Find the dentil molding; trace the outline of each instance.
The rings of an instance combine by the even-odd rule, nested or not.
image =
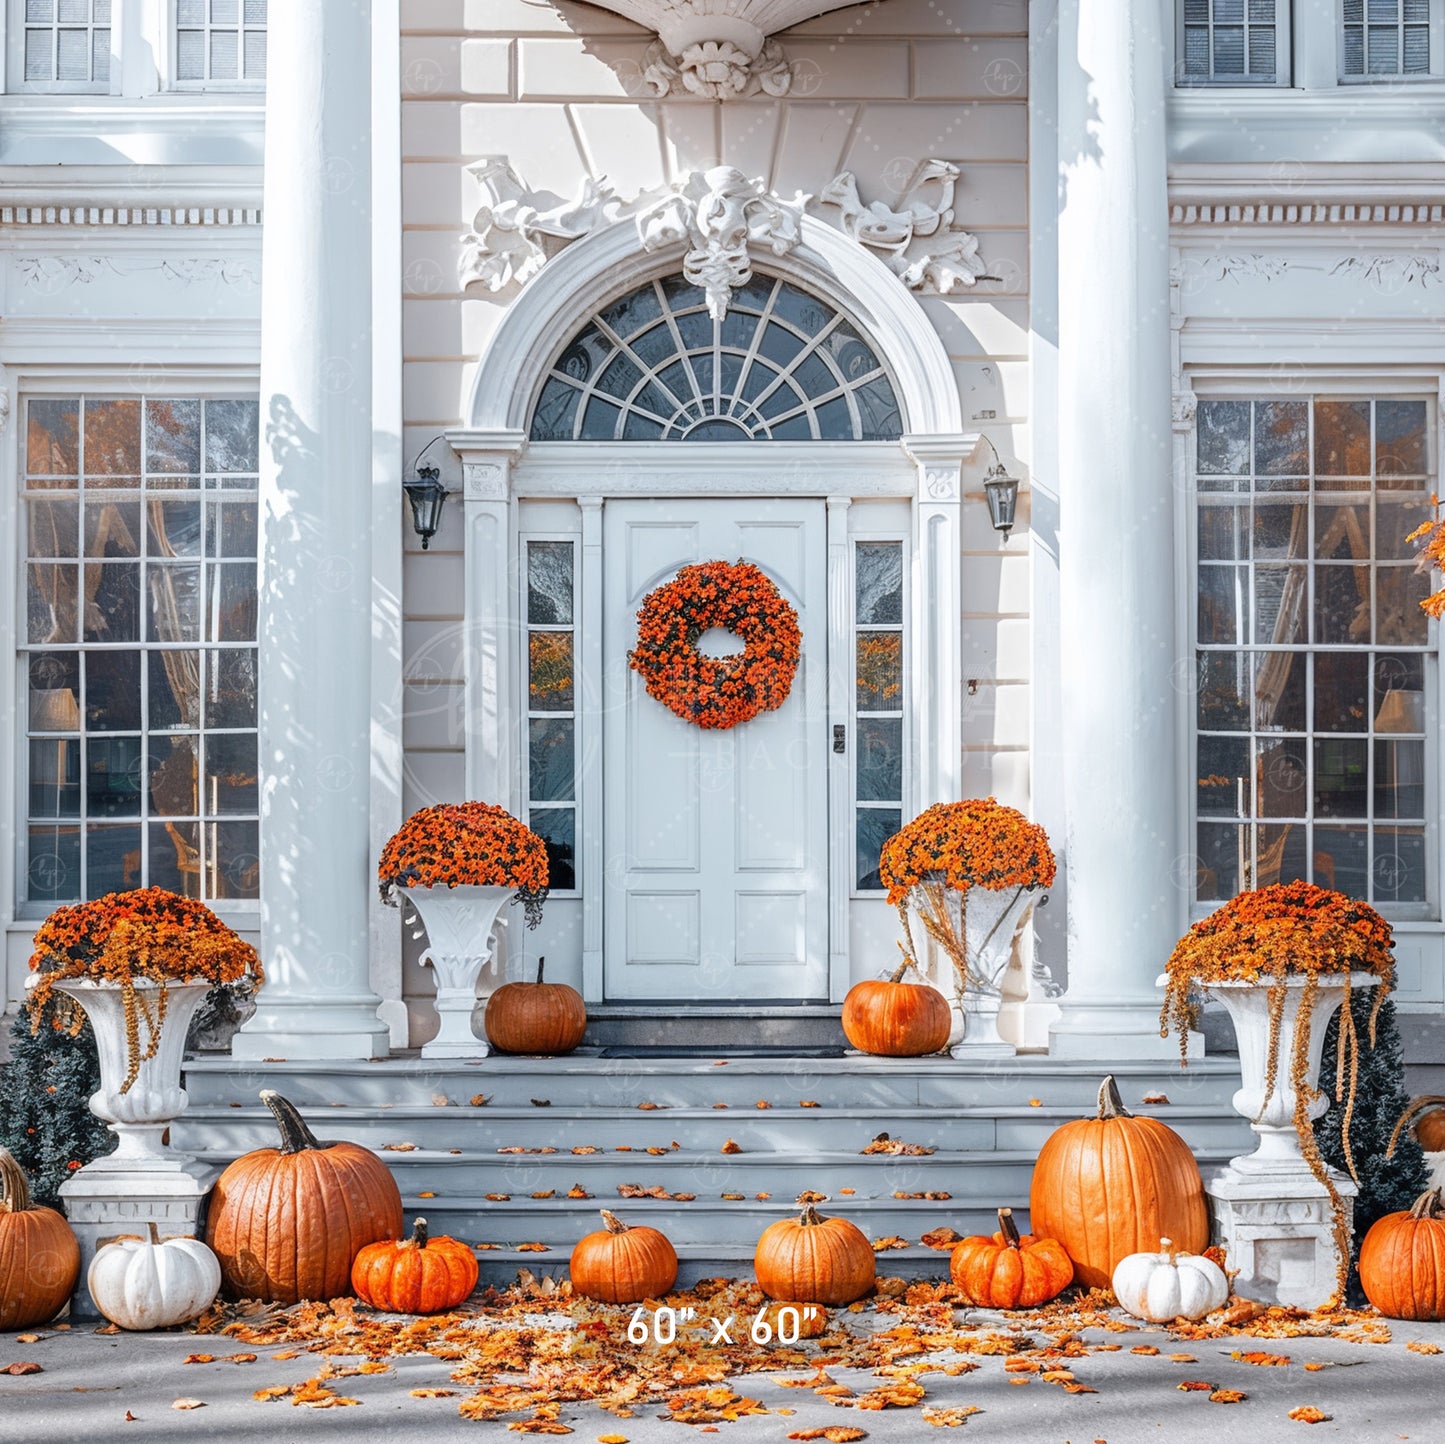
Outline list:
[[[593,0],[602,7],[642,25],[660,37],[645,55],[643,79],[656,94],[689,93],[715,101],[763,92],[776,97],[788,93],[794,72],[781,47],[769,37],[802,21],[854,4],[857,0]]]
[[[751,254],[764,250],[784,256],[801,243],[801,219],[813,198],[801,192],[786,200],[733,167],[719,166],[624,199],[606,181],[587,178],[571,200],[530,189],[502,156],[492,156],[469,167],[485,196],[463,241],[458,275],[463,289],[478,281],[494,292],[530,280],[560,246],[600,228],[633,219],[644,251],[685,243],[684,275],[707,293],[710,312],[719,319],[726,313],[732,292],[751,278]],[[951,162],[931,158],[918,166],[895,205],[862,202],[854,174],[843,171],[816,198],[814,213],[878,255],[910,290],[945,294],[974,284],[986,274],[977,239],[958,223],[953,203],[960,168]]]
[[[0,227],[112,227],[132,229],[147,227],[176,228],[259,226],[262,218],[261,210],[256,207],[123,207],[78,204],[59,206],[0,206]]]

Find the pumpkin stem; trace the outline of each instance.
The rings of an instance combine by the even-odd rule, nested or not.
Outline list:
[[[1011,1208],[1002,1207],[997,1210],[997,1215],[1005,1246],[1016,1249],[1020,1247],[1021,1239],[1018,1229],[1013,1220]]]
[[[0,1210],[12,1213],[26,1212],[30,1207],[30,1197],[28,1181],[24,1171],[8,1149],[0,1147]]]
[[[610,1210],[603,1208],[600,1212],[607,1230],[610,1234],[619,1235],[629,1231],[629,1226],[619,1218]]]
[[[1105,1120],[1122,1117],[1127,1118],[1133,1117],[1132,1113],[1125,1107],[1116,1083],[1112,1075],[1106,1075],[1101,1084],[1098,1095],[1098,1119]]]
[[[1437,1095],[1421,1095],[1411,1099],[1397,1121],[1388,1144],[1385,1156],[1387,1160],[1392,1157],[1402,1131],[1413,1123],[1418,1115],[1433,1107],[1445,1105],[1445,1096]]]
[[[1161,1237],[1160,1242],[1161,1252],[1167,1254],[1172,1258],[1175,1251],[1173,1241],[1167,1237]]]
[[[1425,1192],[1415,1201],[1410,1210],[1410,1217],[1415,1220],[1440,1219],[1445,1216],[1445,1204],[1442,1200],[1441,1188],[1437,1187]]]
[[[909,968],[913,964],[913,960],[905,952],[903,960],[896,970],[890,976],[888,981],[892,983],[900,983]]]
[[[263,1089],[259,1096],[276,1120],[281,1139],[280,1151],[285,1155],[322,1147],[294,1105],[274,1090]]]
[[[417,1217],[414,1221],[413,1229],[410,1242],[414,1244],[419,1250],[427,1247],[429,1237],[427,1220],[423,1217]]]
[[[808,1204],[803,1209],[799,1221],[800,1227],[808,1227],[821,1225],[824,1221],[818,1213],[815,1204]]]
[[[542,985],[543,981],[545,962],[545,955],[539,956],[536,979],[535,981],[538,986]]]
[[[158,1230],[158,1226],[154,1220],[150,1220],[147,1225],[150,1245],[158,1246],[161,1242]]]

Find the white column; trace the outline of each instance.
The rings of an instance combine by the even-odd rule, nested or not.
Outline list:
[[[1059,426],[1060,636],[1068,919],[1069,986],[1050,1041],[1056,1055],[1104,1059],[1162,1053],[1170,1046],[1158,1037],[1159,994],[1154,983],[1181,928],[1183,908],[1175,860],[1179,852],[1174,619],[1175,534],[1171,460],[1168,244],[1164,85],[1169,66],[1157,0],[1061,0],[1059,43]]]
[[[369,838],[372,464],[370,111],[371,101],[370,0],[312,0],[273,7],[269,26],[264,201],[261,389],[263,440],[261,470],[262,573],[259,680],[261,770],[261,948],[268,978],[255,1014],[232,1046],[240,1057],[370,1057],[387,1053],[387,1036],[368,977],[368,903],[376,869]]]

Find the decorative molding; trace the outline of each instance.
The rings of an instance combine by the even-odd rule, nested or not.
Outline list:
[[[808,197],[800,191],[790,203],[773,196],[760,180],[750,180],[733,167],[720,166],[692,175],[672,194],[658,200],[637,215],[637,228],[643,248],[650,253],[682,241],[689,246],[682,263],[685,280],[705,291],[710,315],[719,322],[725,316],[734,290],[746,285],[752,276],[750,247],[765,247],[779,257],[793,250],[801,241],[801,217]]]
[[[5,382],[0,382],[0,438],[8,433],[11,414],[11,394],[9,385]]]
[[[1333,278],[1357,276],[1379,287],[1397,290],[1416,285],[1423,289],[1442,281],[1440,253],[1419,251],[1366,255],[1352,254],[1322,262],[1293,256],[1248,252],[1186,255],[1180,262],[1178,284],[1187,289],[1192,282],[1218,283],[1227,280],[1260,280],[1271,284],[1288,274],[1309,273]]]
[[[899,210],[876,201],[866,205],[860,200],[855,175],[843,171],[824,188],[818,202],[839,209],[841,229],[863,245],[881,253],[886,263],[909,289],[949,294],[957,287],[972,287],[987,271],[978,254],[979,240],[955,222],[954,198],[961,167],[947,160],[929,159],[916,166],[899,199]]]
[[[654,31],[668,55],[683,58],[688,51],[709,46],[735,48],[755,61],[764,50],[767,38],[804,21],[856,3],[856,0],[593,0],[598,5]]]
[[[644,56],[642,79],[658,98],[673,94],[690,94],[716,101],[752,96],[761,92],[774,98],[787,95],[794,80],[794,69],[779,43],[768,38],[754,55],[728,40],[695,42],[673,56],[662,41],[653,42]]]
[[[1198,399],[1193,390],[1178,390],[1173,393],[1171,405],[1172,429],[1179,433],[1187,433],[1194,428],[1197,411]]]
[[[261,210],[256,207],[217,208],[153,207],[73,206],[0,206],[0,226],[31,227],[154,227],[177,228],[257,226],[261,224]]]
[[[15,268],[24,287],[54,294],[77,284],[90,284],[107,275],[123,279],[146,273],[156,273],[166,280],[189,287],[202,282],[219,283],[237,289],[255,292],[260,287],[258,264],[249,260],[216,257],[169,259],[149,265],[121,266],[109,257],[28,256],[15,258]]]
[[[1436,204],[1314,203],[1261,203],[1241,201],[1206,204],[1173,204],[1169,217],[1174,226],[1249,225],[1279,226],[1356,225],[1438,225],[1445,220],[1445,205]]]
[[[503,464],[468,462],[463,464],[464,494],[466,501],[506,501],[509,495],[508,470]]]
[[[679,242],[687,245],[683,274],[707,292],[710,312],[719,318],[726,313],[732,291],[751,278],[750,250],[764,247],[779,257],[801,244],[801,222],[810,197],[800,191],[787,201],[733,167],[719,166],[623,200],[605,180],[585,180],[572,200],[528,188],[503,156],[491,156],[467,167],[484,191],[484,200],[463,240],[458,274],[462,290],[478,281],[494,292],[529,280],[565,244],[627,218],[635,219],[643,250],[654,251]],[[953,200],[961,168],[949,161],[929,159],[916,166],[895,208],[881,202],[863,203],[851,171],[836,176],[816,199],[824,218],[862,246],[876,253],[909,290],[947,294],[986,278],[977,238],[957,223]]]

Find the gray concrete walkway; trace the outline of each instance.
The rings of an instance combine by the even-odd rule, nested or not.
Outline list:
[[[808,1429],[860,1428],[875,1442],[950,1437],[948,1427],[930,1428],[934,1410],[971,1409],[956,1437],[965,1440],[1047,1441],[1051,1444],[1137,1444],[1141,1441],[1250,1441],[1348,1439],[1354,1444],[1410,1439],[1439,1443],[1445,1429],[1445,1326],[1394,1323],[1389,1344],[1347,1342],[1337,1338],[1229,1338],[1183,1341],[1155,1329],[1120,1334],[1087,1327],[1076,1336],[1088,1352],[1064,1360],[990,1354],[967,1356],[977,1367],[961,1374],[919,1373],[926,1396],[913,1408],[857,1408],[857,1397],[899,1381],[862,1368],[829,1367],[827,1377],[855,1391],[852,1405],[836,1405],[810,1388],[785,1387],[779,1380],[810,1377],[799,1369],[729,1378],[728,1388],[770,1411],[710,1426],[735,1444],[782,1440]],[[258,1344],[182,1330],[143,1335],[101,1334],[79,1324],[74,1329],[0,1335],[0,1366],[38,1363],[41,1372],[0,1375],[0,1440],[24,1444],[85,1439],[234,1441],[500,1439],[518,1437],[506,1426],[535,1417],[532,1408],[484,1422],[458,1417],[458,1403],[477,1389],[450,1379],[457,1362],[420,1354],[389,1356],[382,1371],[330,1380],[330,1388],[357,1404],[319,1408],[256,1399],[256,1392],[301,1383],[327,1364],[344,1371],[363,1359],[339,1354],[325,1358],[294,1343]],[[562,1405],[557,1419],[579,1441],[611,1436],[640,1444],[679,1440],[709,1427],[661,1419],[667,1404],[656,1398],[639,1402],[635,1417],[619,1419],[589,1403]],[[900,1318],[870,1311],[843,1317],[850,1332],[896,1328]],[[956,1325],[975,1330],[1007,1330],[1012,1320],[959,1310]],[[903,1365],[959,1363],[966,1356],[945,1352],[906,1356]],[[628,1346],[607,1336],[593,1312],[591,1338],[613,1356]],[[1331,1419],[1311,1426],[1288,1417],[1299,1406],[1314,1406]],[[1202,1384],[1246,1394],[1240,1403],[1215,1402]],[[1288,1358],[1288,1363],[1250,1363],[1232,1356],[1236,1352]],[[196,1352],[212,1354],[212,1363],[183,1363]],[[177,1399],[199,1400],[199,1408],[177,1409]],[[625,1310],[607,1320],[625,1330]],[[1082,1384],[1096,1392],[1066,1392],[1067,1384]],[[1047,1345],[1050,1338],[1031,1330],[1029,1339]],[[418,1397],[415,1389],[455,1391]]]

